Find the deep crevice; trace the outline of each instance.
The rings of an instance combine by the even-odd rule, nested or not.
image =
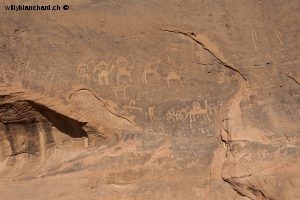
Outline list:
[[[51,122],[53,126],[57,128],[61,132],[66,134],[73,138],[77,138],[88,137],[88,136],[87,132],[82,128],[88,123],[86,122],[81,122],[64,115],[53,110],[41,104],[28,100],[26,100],[31,106],[43,116],[50,122]]]

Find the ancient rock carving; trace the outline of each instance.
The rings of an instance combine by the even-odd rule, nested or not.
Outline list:
[[[136,105],[136,101],[135,100],[131,100],[128,105],[125,105],[124,108],[126,111],[127,113],[128,109],[131,110],[129,109],[134,110],[141,112],[143,111],[143,109],[139,107],[134,106]]]
[[[9,45],[12,46],[16,46],[17,40],[16,36],[12,34],[10,34],[9,39]]]
[[[166,78],[169,90],[171,88],[170,85],[170,81],[173,80],[171,81],[175,81],[179,82],[182,87],[183,87],[183,84],[181,80],[181,77],[184,64],[182,64],[181,67],[179,75],[174,71],[169,72]]]
[[[207,107],[210,114],[214,113],[218,113],[218,111],[219,105],[217,104],[212,104],[214,103],[210,104],[207,106]]]
[[[158,62],[152,63],[146,66],[142,74],[142,83],[146,85],[148,83],[147,78],[147,76],[151,76],[151,75],[155,76],[158,80],[161,79],[162,79],[162,77],[157,71],[160,61],[160,59]]]
[[[171,42],[170,47],[171,52],[179,50],[178,49],[178,44],[176,43],[172,43]]]
[[[222,73],[218,73],[217,78],[217,83],[220,85],[224,84],[226,80],[226,78],[224,72],[220,72]]]
[[[187,117],[188,110],[187,108],[183,108],[176,110],[173,108],[172,108],[165,114],[167,121],[168,121],[172,120],[173,122],[178,121],[185,121],[186,119],[186,115]]]
[[[203,52],[201,50],[197,50],[195,53],[196,57],[199,57],[201,62],[202,60],[203,62]]]
[[[237,55],[234,54],[233,56],[237,62],[239,60]]]
[[[169,47],[166,47],[166,51],[169,51],[173,53],[177,51],[178,51],[178,44],[174,43],[170,43]]]
[[[118,67],[116,77],[117,84],[120,85],[120,81],[122,76],[125,77],[127,77],[130,83],[132,83],[132,79],[131,74],[132,69],[133,69],[136,62],[136,60],[135,60],[130,68],[128,65],[127,59],[123,57],[119,57],[117,60],[117,65]]]
[[[256,30],[252,29],[252,39],[254,46],[254,50],[258,50],[258,49],[257,45],[255,41],[258,40],[258,36],[257,35]]]
[[[169,122],[171,119],[174,123],[176,119],[176,112],[174,108],[170,108],[172,109],[168,111],[167,112],[165,115],[168,122]]]
[[[28,33],[24,31],[23,30],[20,34],[20,36],[22,43],[23,47],[25,47],[28,43],[29,45],[28,34]]]
[[[185,121],[187,115],[188,109],[186,108],[181,108],[180,110],[176,110],[176,120],[179,121]]]
[[[37,72],[32,70],[29,72],[28,79],[29,81],[33,81],[35,79]]]
[[[82,61],[77,65],[77,73],[80,78],[81,81],[84,82],[88,81],[89,77],[90,79],[89,70],[89,65],[98,57],[93,58],[91,61],[88,61],[90,62]]]
[[[210,122],[211,120],[208,115],[208,106],[207,101],[204,101],[205,105],[205,108],[202,108],[199,102],[193,102],[192,105],[192,109],[187,113],[186,117],[189,116],[189,123],[191,128],[192,126],[192,122],[195,122],[196,120],[195,116],[198,115],[204,116],[203,117],[205,121],[209,121]]]
[[[209,133],[209,129],[207,128],[200,128],[202,134],[204,134]]]
[[[123,96],[121,97],[126,98],[126,90],[129,85],[125,84],[127,85],[120,85],[113,87],[113,91],[116,98],[117,99],[120,97],[118,96]],[[122,95],[119,94],[121,93]]]
[[[149,106],[148,109],[148,116],[151,121],[152,122],[156,120],[157,118],[155,116],[154,111],[156,107],[156,105],[151,105],[153,106]]]
[[[271,60],[272,60],[272,56],[271,52],[270,52],[266,54],[266,57]]]
[[[282,36],[281,31],[280,33],[277,29],[276,31],[276,35],[279,41],[280,41],[280,45],[283,46],[284,44],[283,39],[282,41]]]
[[[107,63],[104,61],[100,61],[100,62],[95,68],[93,72],[94,73],[96,73],[98,70],[99,75],[98,73],[98,81],[100,85],[109,85],[109,81],[108,77],[112,71],[114,67],[114,65],[113,64],[109,70],[109,65],[110,65],[114,58],[114,57]]]

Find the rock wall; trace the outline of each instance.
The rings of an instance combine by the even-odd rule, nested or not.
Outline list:
[[[154,0],[108,1],[82,0],[46,1],[27,0],[19,1],[11,0],[1,2],[0,17],[0,168],[0,199],[154,199],[261,200],[288,200],[300,198],[300,138],[300,78],[299,55],[300,2],[296,0],[233,1],[203,0]],[[61,10],[38,11],[34,10],[5,10],[6,5],[60,5]],[[69,9],[65,11],[63,5],[68,5]]]

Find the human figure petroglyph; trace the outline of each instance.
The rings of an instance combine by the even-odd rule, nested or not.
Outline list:
[[[110,65],[114,58],[114,56],[107,64],[106,61],[100,61],[100,63],[96,65],[96,67],[94,69],[93,73],[99,72],[98,77],[98,81],[100,85],[109,85],[109,81],[108,77],[112,71],[114,67],[114,65],[113,64],[109,70],[109,65]]]
[[[237,55],[235,53],[233,56],[237,62],[239,60]]]
[[[9,45],[12,46],[16,46],[17,40],[18,40],[16,35],[12,34],[10,34],[9,39]]]
[[[254,46],[254,50],[258,50],[257,43],[256,45],[256,40],[258,40],[258,36],[257,35],[256,30],[252,29],[252,39]]]
[[[104,80],[104,84],[107,85],[109,85],[109,82],[108,77],[112,71],[114,67],[114,65],[112,65],[111,70],[110,68],[109,72],[107,68],[102,70],[101,71],[99,75],[99,82],[102,86],[102,80]]]
[[[211,120],[209,116],[208,115],[208,105],[206,100],[204,101],[205,105],[205,108],[202,108],[199,102],[193,102],[192,105],[192,109],[190,110],[189,111],[186,116],[187,118],[189,115],[189,123],[191,128],[192,126],[192,122],[195,122],[196,121],[196,117],[194,116],[199,115],[203,116],[203,117],[205,121],[209,121],[210,122]]]
[[[219,73],[218,72],[217,79],[217,83],[220,85],[224,84],[226,81],[225,73],[223,72]]]
[[[178,51],[178,44],[176,43],[170,43],[170,50],[171,52],[175,52]]]
[[[120,85],[113,87],[113,91],[116,98],[117,99],[119,98],[119,94],[121,93],[123,98],[126,98],[126,89],[130,86],[126,84],[127,85]]]
[[[178,51],[178,44],[176,43],[170,43],[168,47],[165,48],[166,51],[169,51],[173,53],[177,51]]]
[[[157,119],[154,113],[154,111],[156,107],[156,105],[151,105],[153,106],[149,106],[148,109],[148,116],[151,121],[152,122],[156,120]]]
[[[283,39],[282,41],[282,36],[281,31],[280,33],[277,29],[276,31],[276,35],[279,41],[280,41],[280,45],[283,46],[284,44]]]
[[[33,81],[35,79],[37,72],[33,70],[32,69],[29,73],[28,78],[29,81]]]
[[[147,76],[153,75],[154,76],[158,79],[156,80],[162,79],[162,76],[157,72],[158,66],[159,68],[160,58],[157,62],[153,63],[150,64],[146,66],[142,74],[142,83],[146,85],[148,83],[147,80]]]
[[[22,43],[22,44],[24,48],[28,43],[29,45],[28,38],[28,33],[26,31],[22,31],[20,34],[20,36]]]
[[[82,68],[80,70],[80,80],[84,82],[88,81],[89,77],[90,79],[89,70],[87,66],[82,66]]]
[[[116,78],[117,84],[120,85],[120,81],[122,76],[125,77],[127,77],[130,83],[132,83],[132,81],[131,72],[134,67],[136,62],[138,61],[136,60],[135,60],[130,68],[128,65],[127,59],[123,57],[119,57],[117,60],[117,66],[118,66]]]
[[[88,62],[85,60],[86,61],[81,61],[77,66],[77,73],[80,78],[80,80],[84,82],[88,81],[89,77],[90,79],[89,70],[89,65],[98,57],[96,57],[94,58]]]
[[[170,85],[170,81],[175,81],[179,82],[182,87],[184,87],[182,81],[181,82],[181,77],[183,69],[184,64],[181,65],[179,76],[175,71],[173,71],[169,72],[166,78],[168,87],[169,89],[171,88]]]
[[[271,60],[272,60],[272,53],[270,52],[266,54],[266,57]]]
[[[195,53],[196,57],[199,57],[201,62],[202,60],[203,62],[203,52],[201,50],[197,50]]]

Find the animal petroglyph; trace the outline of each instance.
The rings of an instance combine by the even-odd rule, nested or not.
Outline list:
[[[147,76],[151,76],[151,75],[155,77],[159,80],[160,79],[162,79],[162,77],[157,71],[160,61],[160,60],[157,62],[153,63],[146,66],[142,74],[142,83],[146,85],[148,83],[147,78]]]
[[[218,111],[222,108],[220,107],[224,104],[223,103],[222,101],[218,101],[215,103],[211,103],[207,106],[209,113],[209,114],[218,113]]]
[[[137,61],[135,60],[130,68],[128,65],[127,59],[123,57],[119,57],[117,60],[117,66],[118,66],[116,78],[117,84],[120,85],[121,79],[121,77],[127,77],[130,83],[132,83],[132,81],[131,72],[134,67],[134,66]]]
[[[285,45],[284,44],[282,37],[281,31],[280,33],[277,29],[276,31],[276,35],[279,41],[281,46]]]
[[[120,85],[113,87],[113,91],[116,98],[117,99],[120,97],[118,96],[123,96],[121,97],[126,98],[126,90],[129,85]]]
[[[218,113],[218,110],[219,106],[215,104],[209,104],[208,107],[207,107],[210,114],[214,113]]]
[[[176,109],[172,108],[165,114],[167,121],[174,121],[172,122],[179,121],[185,121],[187,114],[188,110],[187,108],[183,108],[175,110]]]
[[[135,100],[131,100],[128,105],[125,105],[124,108],[127,112],[129,110],[133,110],[141,112],[144,110],[142,108],[134,106],[136,105],[136,101]]]
[[[171,119],[174,123],[176,119],[176,112],[174,108],[170,108],[172,109],[168,111],[167,112],[165,115],[168,122],[169,122]]]
[[[256,40],[258,40],[258,36],[257,35],[256,30],[252,29],[252,39],[254,47],[254,50],[258,50],[257,43],[256,45]]]
[[[114,58],[114,57],[107,63],[104,61],[100,61],[100,62],[95,68],[93,72],[94,73],[98,72],[99,73],[98,76],[98,81],[100,85],[109,85],[109,81],[108,77],[112,71],[114,67],[114,65],[111,66],[109,70],[109,65],[110,65]]]
[[[205,121],[209,121],[210,122],[211,120],[209,116],[208,115],[208,106],[207,101],[204,101],[205,105],[205,108],[202,108],[199,102],[193,102],[192,105],[192,109],[188,111],[187,115],[186,116],[186,117],[189,116],[189,122],[191,128],[192,126],[192,122],[195,122],[196,120],[196,115],[200,115],[203,116],[203,117]]]
[[[170,81],[175,81],[179,82],[182,87],[183,87],[183,82],[182,84],[181,77],[182,73],[184,64],[182,64],[181,67],[179,75],[174,71],[169,72],[166,78],[168,87],[169,89],[171,88],[170,85]]]

